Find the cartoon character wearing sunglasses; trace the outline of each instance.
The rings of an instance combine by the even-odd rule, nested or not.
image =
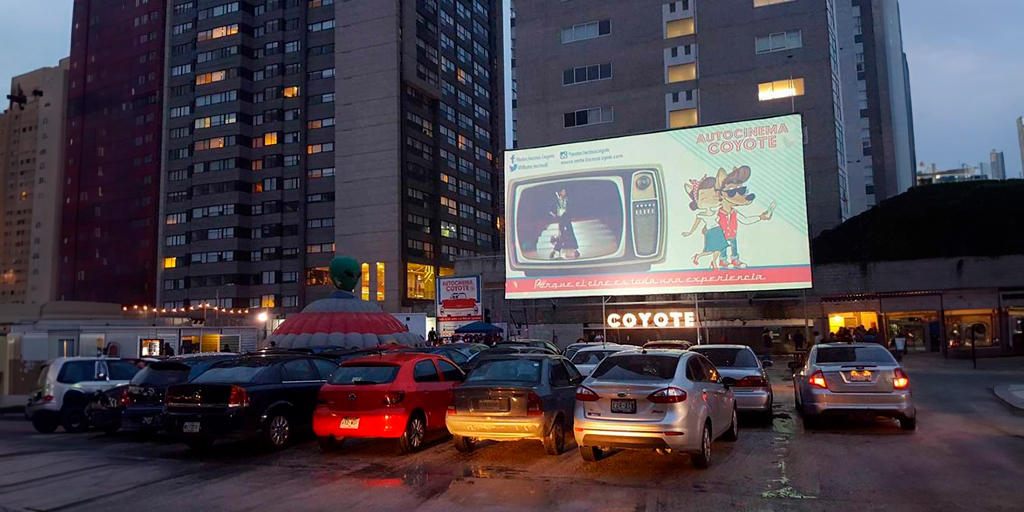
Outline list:
[[[727,245],[727,250],[721,252],[720,260],[718,266],[721,270],[731,267],[739,269],[747,268],[746,264],[740,258],[737,236],[739,224],[749,225],[764,221],[770,221],[777,203],[772,202],[767,210],[758,216],[747,216],[736,209],[751,205],[757,196],[749,192],[745,184],[751,176],[751,170],[749,166],[734,167],[730,173],[720,168],[716,177],[716,187],[721,193],[721,206],[717,214],[718,225],[723,230]],[[728,251],[730,259],[725,260]]]

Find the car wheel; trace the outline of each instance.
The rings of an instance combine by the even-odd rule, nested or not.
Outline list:
[[[815,430],[821,428],[821,418],[817,415],[807,413],[805,410],[802,415],[803,425],[806,430]]]
[[[734,408],[732,415],[732,422],[729,428],[726,433],[722,435],[722,439],[729,442],[734,442],[738,440],[739,432],[739,424],[736,410]]]
[[[563,453],[565,445],[565,434],[561,419],[556,418],[548,434],[544,437],[543,441],[546,451],[550,455],[559,455]]]
[[[456,450],[463,453],[471,453],[475,448],[475,441],[471,438],[459,435],[453,435],[453,439]]]
[[[709,467],[711,463],[712,449],[711,429],[709,424],[705,422],[701,436],[701,446],[699,451],[691,455],[692,464],[696,467],[701,469],[705,469]]]
[[[208,437],[189,437],[191,438],[186,438],[185,443],[190,450],[197,452],[206,452],[213,446],[215,439]]]
[[[421,414],[416,414],[410,418],[405,431],[399,440],[399,448],[402,453],[406,454],[415,452],[419,450],[424,442],[425,434],[425,422]]]
[[[45,412],[32,415],[32,425],[39,433],[50,434],[55,432],[60,425],[60,423],[54,415]]]
[[[583,460],[587,462],[595,462],[599,461],[603,457],[603,453],[601,449],[597,447],[583,446],[579,446],[579,452]]]
[[[79,433],[87,431],[89,426],[87,417],[83,408],[79,407],[69,407],[64,410],[62,416],[62,425],[67,432],[74,433]]]
[[[901,429],[905,430],[910,431],[916,430],[916,417],[906,417],[904,418],[900,418],[899,421]]]
[[[271,450],[279,450],[284,448],[289,444],[291,437],[291,426],[288,417],[283,414],[278,413],[271,416],[267,421],[264,431],[264,442]]]
[[[336,451],[342,447],[344,441],[344,437],[339,439],[332,436],[324,436],[322,437],[317,437],[318,445],[321,451],[326,453]]]

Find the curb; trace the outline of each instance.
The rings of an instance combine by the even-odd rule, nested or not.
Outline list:
[[[1017,385],[1006,384],[993,387],[993,392],[997,397],[1008,405],[1024,413],[1024,398],[1014,393],[1011,389],[1015,390],[1024,389],[1024,385]]]

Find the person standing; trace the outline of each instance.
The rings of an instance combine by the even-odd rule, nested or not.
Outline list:
[[[769,328],[765,328],[763,332],[762,339],[762,344],[764,348],[765,355],[764,356],[765,360],[771,361],[771,354],[773,342],[773,338],[771,332]]]
[[[801,352],[805,350],[805,337],[802,331],[797,331],[793,336],[794,347],[796,351]]]

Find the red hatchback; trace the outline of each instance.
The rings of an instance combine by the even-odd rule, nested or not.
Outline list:
[[[438,355],[419,353],[387,353],[345,361],[321,389],[313,420],[314,430],[321,448],[325,451],[337,449],[345,438],[398,438],[400,450],[404,453],[418,451],[430,430],[445,430],[445,416],[448,406],[453,403],[452,387],[464,381],[464,374],[452,361]]]

